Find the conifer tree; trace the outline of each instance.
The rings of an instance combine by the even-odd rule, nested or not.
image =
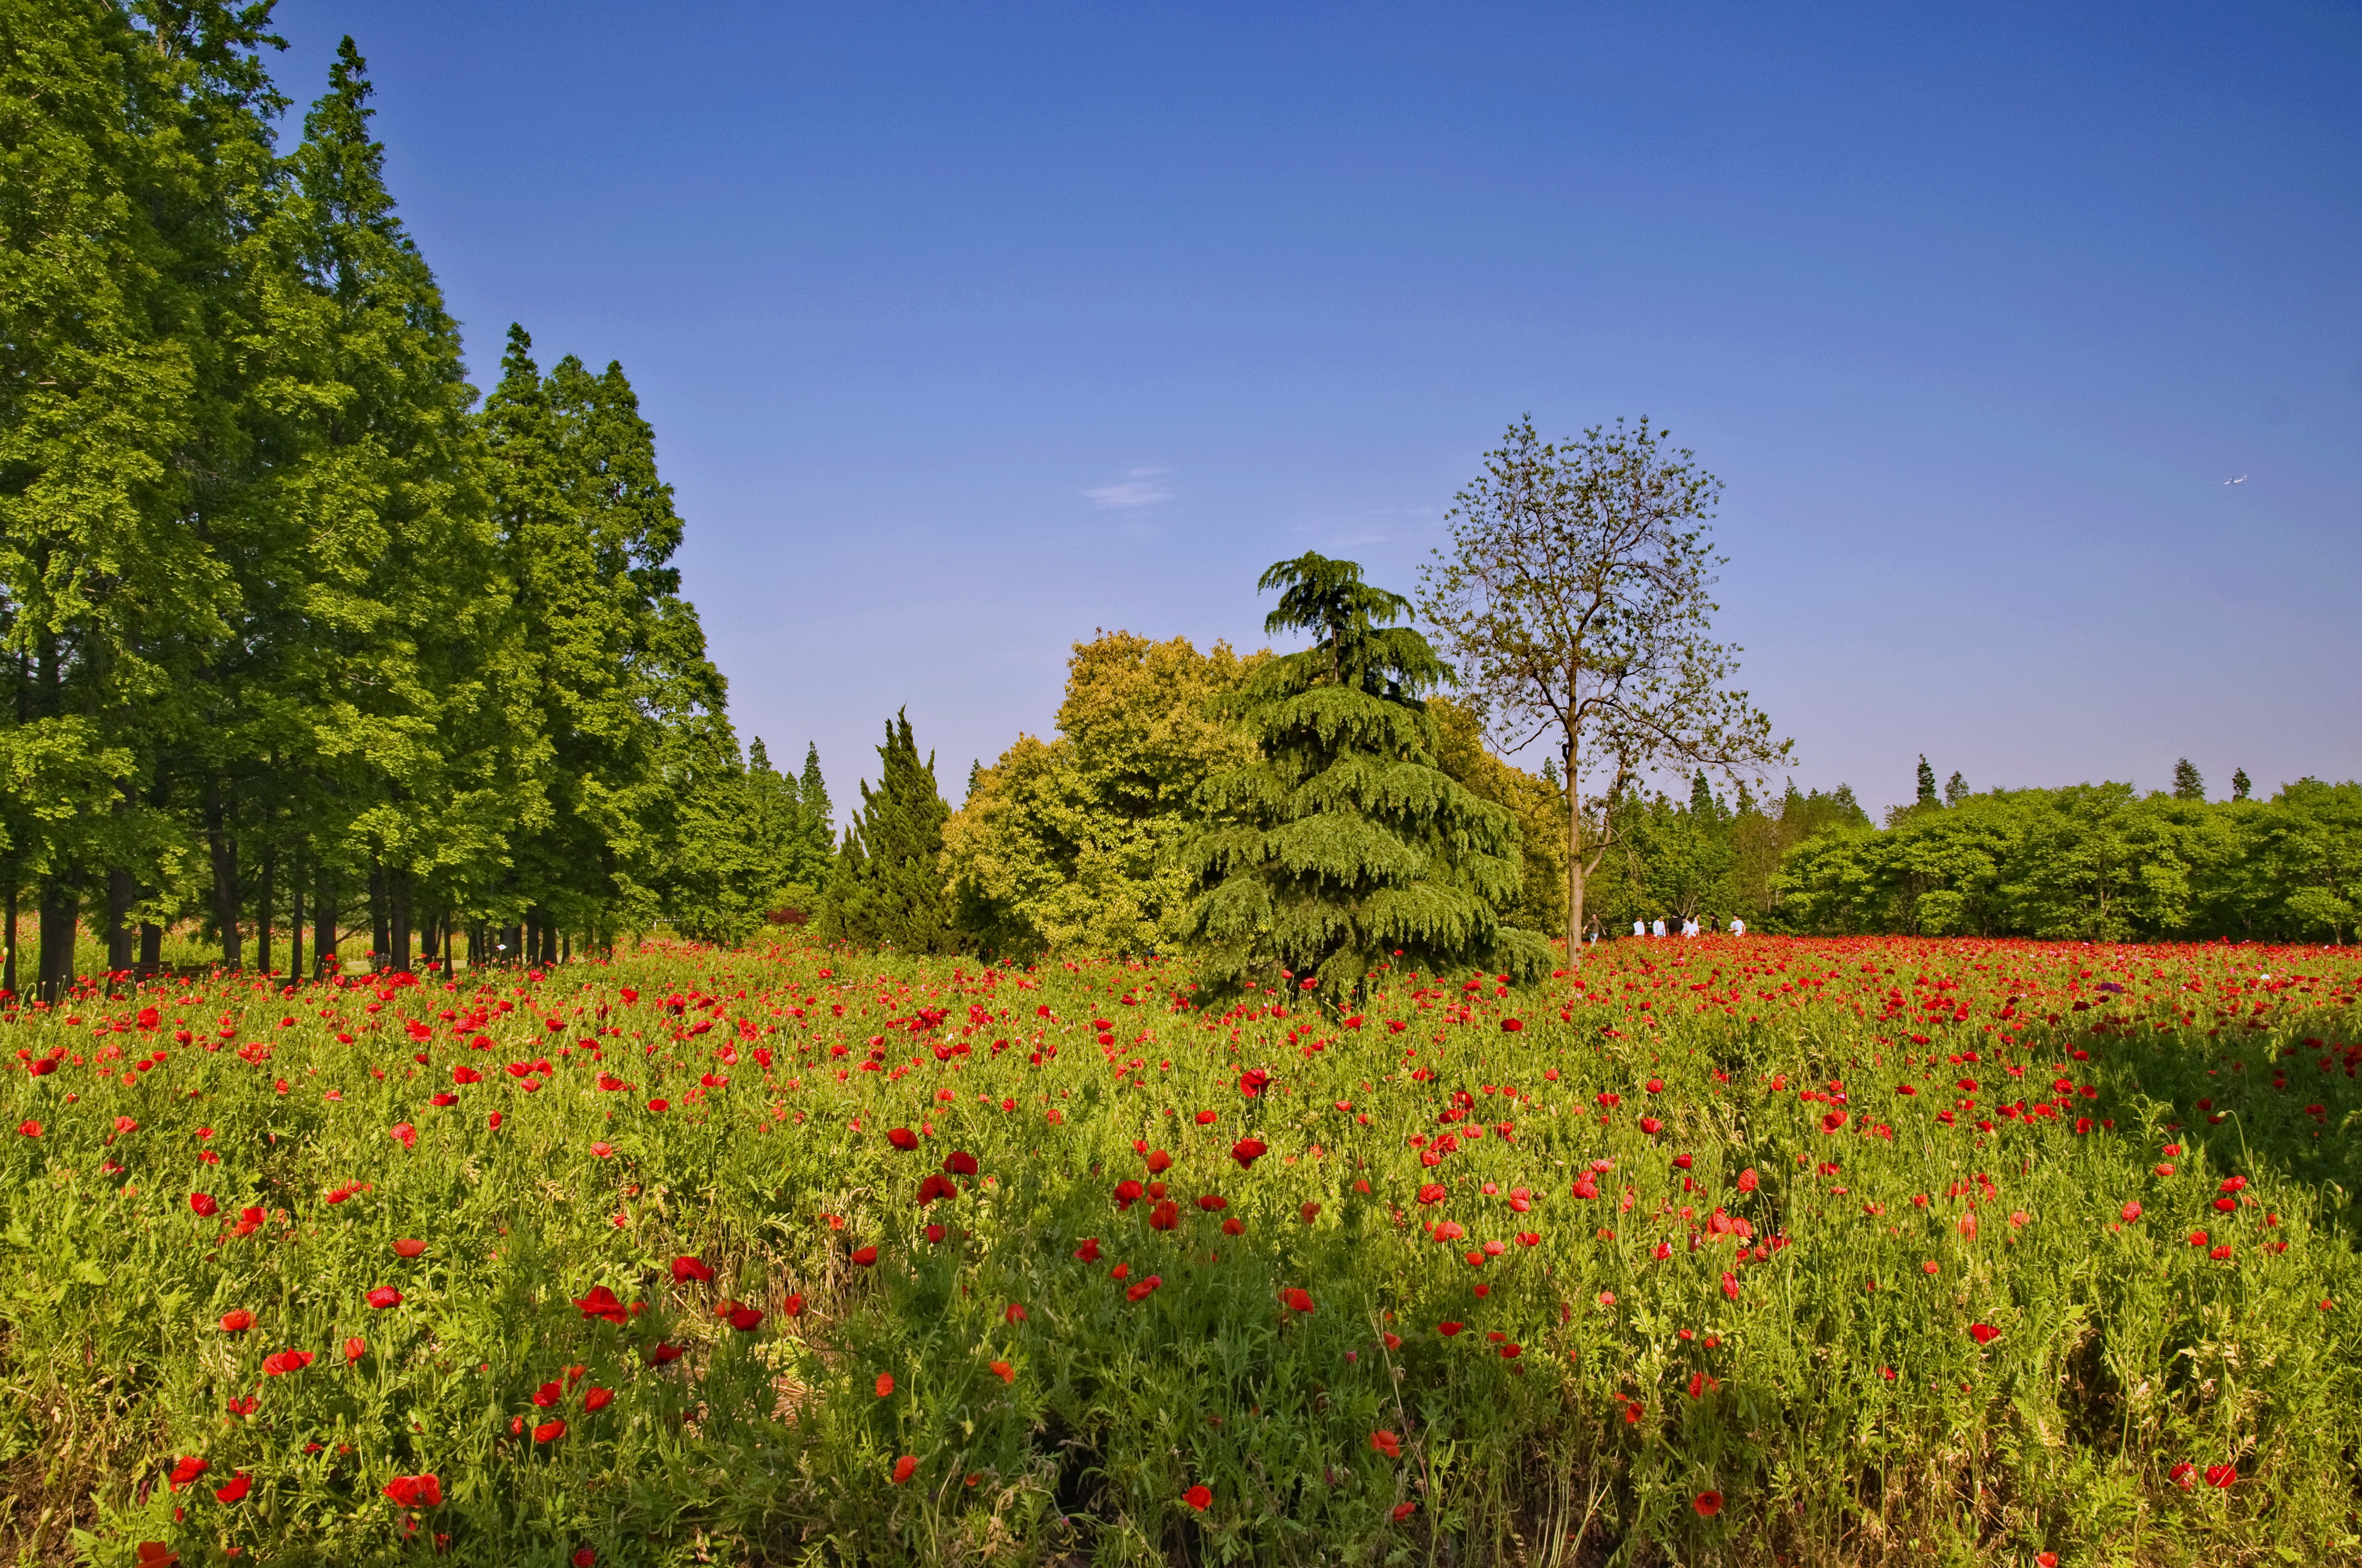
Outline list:
[[[2172,797],[2179,800],[2202,801],[2205,799],[2203,780],[2199,769],[2187,758],[2177,759],[2173,773]]]
[[[808,743],[808,751],[797,787],[800,835],[789,862],[787,880],[809,889],[807,896],[815,899],[827,883],[836,840],[833,804],[828,794],[815,743]]]
[[[1437,766],[1438,731],[1420,697],[1452,674],[1417,631],[1391,624],[1408,612],[1407,600],[1363,582],[1359,565],[1310,554],[1270,567],[1257,586],[1283,591],[1264,629],[1313,633],[1313,646],[1262,664],[1226,705],[1255,738],[1262,756],[1208,782],[1203,794],[1215,822],[1187,851],[1203,891],[1188,915],[1188,933],[1205,945],[1208,977],[1219,986],[1286,978],[1341,1006],[1397,953],[1407,966],[1429,969],[1472,962],[1547,964],[1548,947],[1538,936],[1499,926],[1495,907],[1517,894],[1520,874],[1515,818],[1454,781]]]
[[[824,928],[829,937],[867,946],[890,945],[905,952],[953,951],[952,905],[943,867],[944,825],[951,812],[937,791],[932,754],[921,763],[905,709],[887,727],[885,744],[878,748],[882,778],[874,791],[866,781],[861,785],[862,806],[845,836],[828,886]]]
[[[1935,773],[1924,753],[1918,758],[1916,773],[1916,789],[1914,805],[1920,807],[1934,807],[1939,803]]]
[[[2252,786],[2249,778],[2242,767],[2235,770],[2232,778],[2233,793],[2232,798],[2235,801],[2246,801],[2249,799]]]
[[[1955,807],[1970,795],[1971,790],[1961,771],[1956,770],[1947,780],[1943,792],[1943,802],[1948,807]]]

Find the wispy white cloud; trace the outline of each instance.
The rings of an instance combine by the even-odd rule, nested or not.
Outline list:
[[[1173,499],[1174,491],[1160,480],[1172,470],[1165,468],[1136,468],[1129,470],[1126,480],[1117,483],[1085,490],[1080,492],[1085,498],[1103,506],[1122,509],[1143,507]]]

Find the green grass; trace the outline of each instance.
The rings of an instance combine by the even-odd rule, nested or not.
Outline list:
[[[2357,1509],[2356,963],[2341,951],[1711,939],[1622,944],[1534,989],[1388,976],[1348,1021],[1283,991],[1199,1009],[1166,965],[1051,965],[1039,975],[798,947],[737,954],[651,946],[613,964],[282,990],[238,977],[6,1014],[0,1117],[0,1453],[10,1468],[0,1533],[21,1560],[130,1563],[152,1541],[189,1562],[1604,1562],[2223,1563],[2362,1561]],[[958,1151],[977,1171],[922,1209],[920,1187]],[[1150,1181],[1161,1149],[1172,1229],[1149,1193],[1119,1209],[1118,1183]],[[388,1483],[431,1473],[443,1502],[400,1507]],[[603,1286],[623,1307],[616,1323],[577,1306]],[[314,1362],[270,1376],[265,1356],[293,1349]]]

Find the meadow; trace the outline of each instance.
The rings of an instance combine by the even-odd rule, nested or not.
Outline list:
[[[1047,963],[1033,970],[791,944],[740,951],[650,944],[607,962],[304,984],[227,974],[0,1013],[1,1546],[21,1562],[666,1564],[699,1562],[2311,1563],[2362,1561],[2356,1187],[2362,966],[2345,949],[1711,937],[1607,944],[1532,987],[1481,973],[1378,973],[1363,995],[1325,999],[1276,974],[1264,989],[1212,999],[1167,962]]]

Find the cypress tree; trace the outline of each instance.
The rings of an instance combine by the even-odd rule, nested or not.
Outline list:
[[[865,945],[890,945],[906,952],[947,952],[953,950],[952,905],[942,867],[944,826],[951,812],[937,790],[932,752],[922,764],[905,709],[886,727],[886,743],[878,748],[882,776],[876,790],[862,782],[862,806],[847,833],[829,882],[824,929],[831,938]]]
[[[1258,588],[1284,591],[1264,629],[1315,633],[1312,647],[1264,663],[1222,706],[1255,737],[1262,756],[1208,781],[1202,796],[1215,821],[1186,851],[1202,889],[1188,916],[1187,933],[1206,946],[1208,978],[1218,986],[1287,977],[1341,1006],[1390,957],[1429,971],[1471,962],[1547,965],[1549,949],[1540,937],[1499,925],[1496,907],[1517,895],[1521,878],[1517,823],[1509,812],[1457,784],[1437,766],[1438,728],[1420,696],[1452,675],[1416,630],[1388,624],[1407,613],[1407,601],[1363,582],[1359,565],[1309,554],[1269,568]]]
[[[797,788],[800,840],[797,844],[789,880],[817,891],[827,884],[835,840],[833,804],[827,791],[815,743],[808,743],[808,750]]]
[[[1919,807],[1933,807],[1939,804],[1935,774],[1925,755],[1920,754],[1916,772],[1916,792],[1914,805]]]
[[[2200,771],[2187,757],[2178,759],[2173,771],[2172,797],[2179,800],[2191,801],[2202,801],[2205,799],[2203,780]]]

